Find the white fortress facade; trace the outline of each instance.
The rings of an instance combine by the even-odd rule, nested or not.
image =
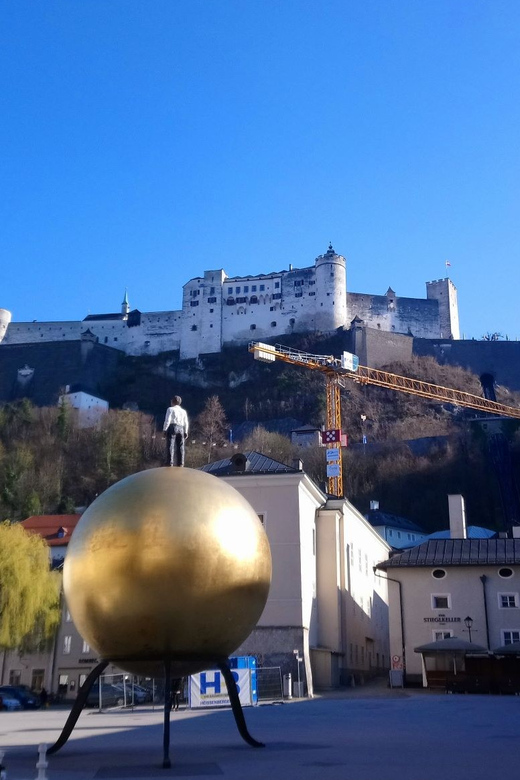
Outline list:
[[[0,308],[0,341],[1,345],[42,343],[46,341],[91,340],[120,350],[130,355],[156,354],[179,349],[180,359],[193,359],[203,354],[220,352],[223,346],[245,344],[252,340],[262,340],[290,333],[317,332],[327,334],[350,326],[353,320],[383,331],[407,334],[424,338],[460,338],[456,289],[450,279],[427,282],[427,299],[399,298],[390,287],[385,295],[373,295],[347,292],[346,275],[346,260],[330,246],[326,253],[317,257],[313,266],[253,276],[228,277],[222,269],[204,272],[204,276],[191,279],[183,287],[182,310],[151,312],[131,311],[126,294],[119,313],[91,315],[80,321],[28,322],[12,322],[10,312]]]

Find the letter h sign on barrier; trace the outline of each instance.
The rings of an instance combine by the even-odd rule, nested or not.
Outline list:
[[[221,694],[221,675],[220,671],[215,671],[213,672],[202,672],[200,675],[200,691],[201,695],[205,695],[209,687],[213,689],[215,695]],[[213,680],[210,679],[213,674]]]

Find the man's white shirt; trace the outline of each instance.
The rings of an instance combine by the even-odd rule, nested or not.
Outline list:
[[[188,431],[189,427],[188,418],[186,411],[178,405],[167,408],[167,410],[163,427],[163,431],[166,431],[171,424],[183,427],[185,435],[188,435]]]

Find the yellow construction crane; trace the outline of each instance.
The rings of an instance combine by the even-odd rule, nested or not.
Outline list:
[[[338,437],[341,427],[340,387],[345,387],[346,380],[367,385],[373,385],[389,389],[485,412],[520,419],[520,408],[513,407],[469,393],[394,374],[381,370],[359,365],[357,357],[345,351],[340,359],[329,355],[317,355],[278,345],[270,345],[258,342],[251,342],[248,347],[255,359],[265,362],[273,362],[277,360],[322,372],[326,379],[326,401],[327,415],[325,435],[327,439],[326,446],[331,456],[327,458],[328,485],[328,494],[343,497],[342,462],[341,441]]]

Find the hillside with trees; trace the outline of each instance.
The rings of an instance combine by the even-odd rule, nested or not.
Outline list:
[[[324,453],[322,447],[296,448],[281,431],[285,420],[321,427],[325,420],[325,386],[322,374],[282,363],[258,364],[245,349],[228,350],[200,364],[180,369],[173,359],[132,358],[123,362],[116,383],[106,388],[112,404],[138,404],[141,412],[113,408],[96,428],[80,428],[69,406],[37,408],[24,399],[0,408],[0,520],[17,521],[32,514],[66,512],[88,504],[112,483],[135,471],[162,465],[165,445],[162,434],[162,420],[171,395],[181,393],[192,422],[185,464],[193,468],[229,455],[235,450],[258,450],[286,463],[301,457],[306,471],[322,486],[325,481]],[[383,510],[408,517],[430,530],[447,526],[447,493],[462,493],[466,496],[469,523],[499,528],[502,518],[499,491],[488,459],[486,438],[472,411],[395,392],[348,382],[342,393],[343,430],[348,433],[349,445],[344,454],[344,484],[347,497],[364,513],[371,499],[378,499]],[[440,365],[431,358],[416,358],[411,362],[386,366],[387,370],[481,395],[479,379],[463,369]],[[506,425],[517,481],[520,468],[520,438],[518,422],[512,421]],[[249,432],[243,440],[230,441],[230,431],[247,422]],[[501,388],[498,399],[513,405],[520,403],[518,395]],[[333,340],[319,345],[319,353],[337,354]]]

